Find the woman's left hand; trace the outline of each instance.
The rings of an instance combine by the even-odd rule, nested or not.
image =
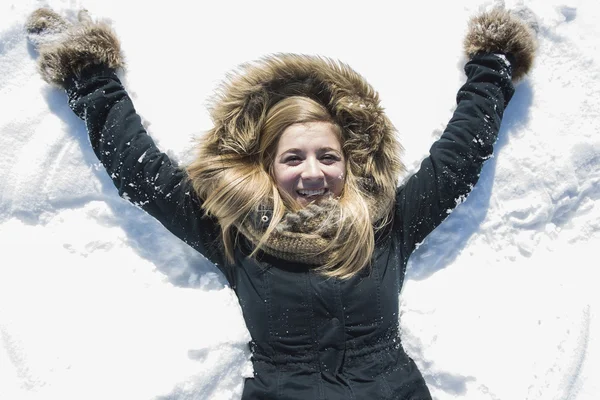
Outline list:
[[[500,9],[495,9],[476,16],[470,20],[467,34],[464,40],[464,53],[470,59],[479,54],[495,53],[506,56],[510,62],[512,69],[512,78],[514,83],[520,80],[530,71],[534,60],[537,44],[534,28],[522,18],[523,12],[518,13]]]

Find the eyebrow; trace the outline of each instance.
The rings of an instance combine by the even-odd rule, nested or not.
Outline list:
[[[339,154],[342,154],[341,151],[334,148],[328,147],[323,147],[318,149],[318,152],[327,152],[332,151]],[[292,148],[288,149],[280,154],[283,155],[289,153],[300,153],[304,152],[300,149],[296,148]]]

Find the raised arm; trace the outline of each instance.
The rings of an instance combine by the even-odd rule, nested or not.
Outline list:
[[[465,67],[467,81],[458,92],[456,110],[440,139],[433,144],[428,157],[424,159],[419,169],[397,192],[396,203],[395,227],[403,242],[403,254],[407,258],[418,244],[449,215],[452,210],[465,199],[477,182],[483,164],[492,154],[504,111],[514,92],[513,81],[521,79],[531,66],[535,47],[533,35],[525,24],[507,12],[496,10],[472,19],[465,43],[465,51],[470,60]]]
[[[32,41],[40,46],[40,72],[45,80],[66,90],[72,110],[85,122],[93,149],[117,188],[120,196],[139,206],[161,222],[169,230],[215,263],[223,265],[218,244],[219,228],[215,221],[206,217],[202,211],[200,199],[195,195],[185,171],[173,163],[168,156],[160,151],[145,130],[129,96],[115,73],[122,65],[118,40],[106,25],[92,23],[82,14],[82,25],[71,27],[58,15],[49,10],[37,10],[30,18],[27,28]],[[58,36],[53,38],[52,33],[60,32]]]

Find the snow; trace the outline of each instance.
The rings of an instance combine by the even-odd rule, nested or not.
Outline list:
[[[189,161],[192,140],[211,126],[205,106],[221,79],[239,64],[277,51],[319,54],[343,60],[365,76],[379,92],[390,117],[401,133],[409,173],[414,172],[452,114],[456,92],[464,80],[460,50],[468,16],[500,3],[480,0],[409,2],[398,8],[383,0],[355,6],[346,2],[307,1],[292,9],[276,1],[191,3],[180,0],[144,3],[143,10],[133,3],[113,0],[4,1],[0,6],[0,134],[0,399],[240,399],[244,377],[252,375],[247,344],[249,339],[237,300],[219,271],[139,209],[122,200],[90,148],[84,124],[68,109],[66,94],[45,84],[36,73],[35,51],[26,41],[22,22],[36,8],[46,4],[72,18],[80,8],[112,24],[121,39],[128,67],[123,79],[150,134],[167,154],[181,162]],[[524,5],[532,9],[539,25],[539,52],[532,74],[520,84],[506,113],[494,156],[487,163],[471,195],[419,247],[411,259],[401,300],[402,342],[423,373],[435,399],[511,400],[516,399],[594,400],[600,398],[600,295],[596,289],[600,232],[600,32],[600,9],[593,0],[505,1],[508,7]]]

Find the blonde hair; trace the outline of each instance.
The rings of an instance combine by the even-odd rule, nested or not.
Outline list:
[[[237,238],[237,231],[235,227],[266,203],[272,204],[272,217],[267,229],[251,254],[252,257],[259,251],[288,210],[294,212],[302,207],[283,191],[279,192],[273,177],[273,165],[278,140],[285,129],[294,124],[314,122],[327,122],[334,126],[343,150],[344,146],[344,132],[323,105],[305,96],[291,96],[277,102],[260,118],[259,127],[250,128],[258,131],[258,145],[252,153],[229,148],[219,152],[211,151],[220,143],[206,142],[200,143],[200,153],[196,160],[186,168],[195,190],[204,202],[203,207],[208,214],[217,218],[221,227],[226,257],[232,263]],[[325,250],[329,255],[327,263],[317,268],[323,275],[345,279],[349,278],[369,265],[374,249],[374,226],[365,193],[360,190],[358,179],[347,164],[343,191],[338,201],[340,212],[336,233]]]

